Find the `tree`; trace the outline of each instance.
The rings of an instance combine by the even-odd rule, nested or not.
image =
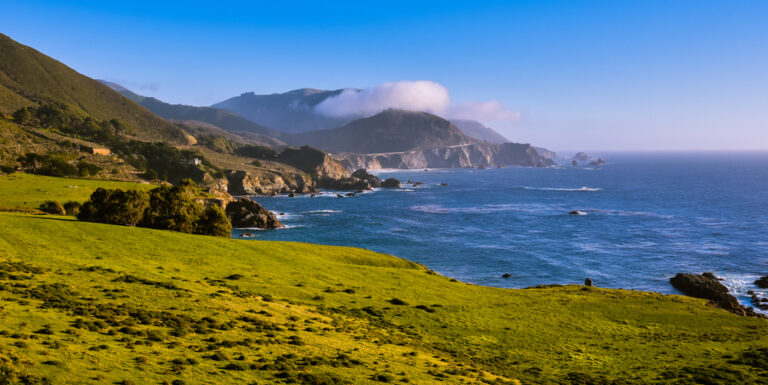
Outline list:
[[[145,210],[149,207],[149,196],[146,192],[133,190],[127,191],[118,189],[110,190],[99,188],[91,195],[90,200],[81,206],[80,211],[77,216],[78,220],[131,226],[135,226],[140,223],[144,215]]]
[[[13,117],[16,123],[21,124],[26,124],[30,121],[32,117],[30,112],[28,111],[27,107],[23,107],[15,112],[13,115]]]
[[[44,212],[55,215],[66,215],[66,210],[60,202],[53,200],[48,200],[39,206],[39,209]]]
[[[91,175],[95,175],[102,170],[102,168],[94,164],[83,161],[80,161],[77,165],[79,176],[86,177]]]
[[[206,207],[196,224],[195,233],[199,234],[216,236],[231,237],[232,226],[226,215],[226,214],[222,208],[218,206],[211,206]]]
[[[156,171],[152,169],[147,169],[143,176],[144,179],[152,181],[157,180],[159,177]]]

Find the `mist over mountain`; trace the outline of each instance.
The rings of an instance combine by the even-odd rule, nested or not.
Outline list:
[[[362,116],[332,116],[321,114],[315,111],[315,106],[331,97],[341,94],[345,90],[341,89],[332,91],[304,88],[279,94],[257,95],[251,91],[210,106],[233,112],[255,123],[286,133],[295,133],[315,130],[336,128],[340,127]]]
[[[312,131],[294,135],[287,139],[290,145],[311,145],[327,151],[334,152],[374,153],[408,151],[469,144],[477,141],[465,135],[460,129],[443,118],[429,113],[390,109],[370,117],[356,120],[340,128]]]
[[[450,122],[460,128],[463,133],[470,137],[491,143],[499,144],[511,141],[509,140],[499,133],[491,128],[486,126],[478,121],[470,120],[452,119]]]

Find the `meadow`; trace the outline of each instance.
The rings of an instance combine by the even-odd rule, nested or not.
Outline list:
[[[743,318],[707,305],[706,301],[681,296],[571,285],[516,289],[485,287],[460,282],[403,259],[358,248],[323,246],[303,243],[242,240],[186,234],[167,231],[80,222],[71,217],[0,212],[0,383],[47,383],[192,384],[203,383],[232,384],[298,383],[303,384],[425,383],[572,384],[691,383],[768,383],[768,339],[765,319]],[[12,204],[25,205],[48,199],[86,199],[90,188],[111,183],[52,178],[41,185],[16,174],[18,185],[7,176],[0,180],[0,203],[12,194]],[[73,192],[68,186],[83,183]]]
[[[157,186],[149,183],[114,181],[109,181],[90,179],[62,178],[22,173],[14,173],[12,174],[0,175],[0,206],[7,208],[25,207],[35,208],[47,200],[57,200],[62,203],[69,201],[85,202],[98,187],[113,189],[118,188],[126,190],[149,190]]]

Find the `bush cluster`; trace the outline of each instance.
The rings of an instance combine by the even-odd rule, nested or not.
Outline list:
[[[162,186],[148,192],[131,190],[127,191],[116,189],[111,190],[100,188],[93,192],[89,200],[82,205],[77,216],[79,220],[103,223],[164,229],[188,233],[230,237],[232,227],[222,208],[218,206],[205,204],[195,182],[185,178],[178,186]]]
[[[85,177],[98,174],[102,168],[94,164],[83,161],[73,164],[71,160],[74,156],[65,154],[47,154],[27,153],[16,159],[23,169],[31,173],[58,177],[79,176]]]

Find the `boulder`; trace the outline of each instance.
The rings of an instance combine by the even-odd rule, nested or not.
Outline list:
[[[723,285],[712,273],[707,273],[699,275],[684,273],[679,273],[670,279],[671,285],[686,295],[709,300],[711,304],[741,316],[757,316],[751,308],[746,308],[740,304],[734,296],[730,294],[728,288]]]
[[[586,278],[584,284],[586,286],[593,286],[593,282],[590,278]]]
[[[754,282],[755,284],[756,285],[761,288],[768,289],[768,276],[763,276]]]
[[[285,227],[277,218],[273,213],[266,209],[256,202],[246,198],[229,203],[226,208],[226,214],[234,228],[249,228],[272,229],[281,228]]]
[[[398,179],[394,178],[389,178],[381,182],[381,187],[386,188],[399,188],[401,187],[401,183]]]

